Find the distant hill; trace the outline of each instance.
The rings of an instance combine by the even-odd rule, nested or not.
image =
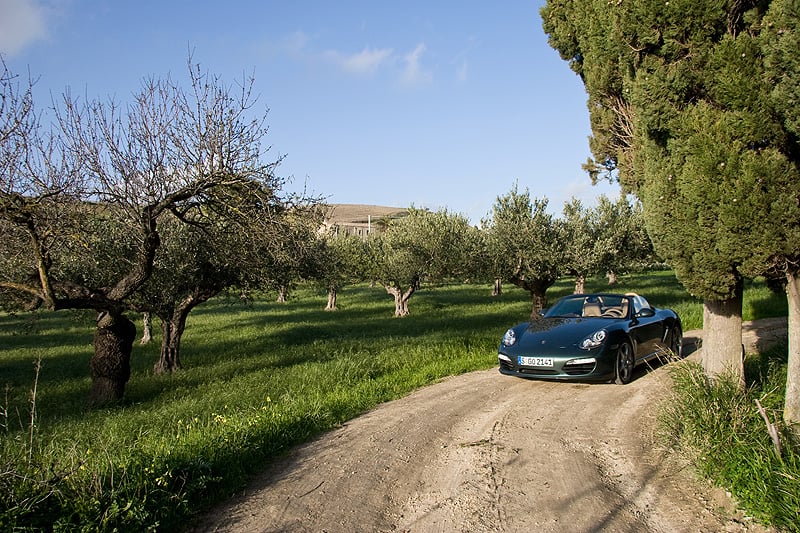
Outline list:
[[[365,238],[370,233],[376,231],[382,231],[388,221],[408,215],[408,210],[404,208],[358,204],[326,204],[325,209],[324,225],[329,228],[335,227],[337,232],[342,231]]]
[[[407,215],[408,211],[404,208],[358,204],[328,204],[325,214],[325,220],[330,224],[365,224],[370,221],[375,222],[382,219],[388,219],[399,218]]]

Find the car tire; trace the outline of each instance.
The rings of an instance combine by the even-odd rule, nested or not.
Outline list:
[[[615,382],[621,385],[629,383],[632,379],[635,361],[632,345],[626,340],[621,343],[618,348],[615,369]]]
[[[680,326],[675,325],[672,329],[670,333],[670,338],[669,347],[672,353],[672,356],[678,358],[678,359],[682,358],[682,332]]]

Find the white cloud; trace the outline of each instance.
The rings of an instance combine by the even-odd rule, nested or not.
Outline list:
[[[14,55],[20,51],[26,46],[46,36],[44,9],[33,0],[0,0],[0,53]]]
[[[415,49],[404,57],[405,67],[402,78],[405,83],[413,85],[425,83],[432,81],[432,73],[421,66],[421,58],[427,49],[424,43],[419,43]]]
[[[456,74],[457,81],[460,83],[466,82],[468,77],[468,64],[466,60],[462,60],[457,69]]]
[[[348,72],[359,74],[368,74],[374,72],[390,58],[393,52],[392,49],[376,49],[366,48],[356,54],[346,55],[337,51],[329,50],[324,53],[325,57]]]
[[[420,43],[410,52],[404,56],[400,56],[391,48],[383,48],[365,47],[361,51],[349,54],[333,49],[329,49],[321,53],[314,53],[309,46],[313,42],[303,32],[297,32],[284,40],[284,49],[290,52],[294,57],[319,58],[347,73],[358,75],[370,75],[381,69],[393,69],[403,83],[410,85],[416,85],[430,82],[433,78],[433,74],[422,66],[422,58],[427,50],[425,43]],[[459,76],[466,75],[466,61],[459,70]],[[399,72],[395,69],[400,68]]]
[[[468,58],[473,50],[481,46],[479,39],[471,36],[465,47],[458,52],[451,61],[451,64],[455,65],[456,73],[456,81],[459,83],[464,83],[468,80],[469,74],[469,63]]]
[[[286,50],[291,54],[299,54],[303,52],[306,46],[309,41],[309,37],[302,31],[295,31],[284,38],[283,45]]]

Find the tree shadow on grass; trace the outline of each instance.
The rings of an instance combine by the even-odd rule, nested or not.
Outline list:
[[[169,376],[154,376],[151,371],[159,353],[160,333],[156,323],[154,339],[149,346],[134,345],[131,361],[132,374],[122,406],[156,403],[175,394],[176,389],[187,391],[201,388],[212,382],[228,382],[251,373],[282,370],[300,365],[333,361],[344,354],[343,365],[352,364],[346,358],[351,357],[355,363],[394,350],[401,352],[409,347],[430,348],[432,357],[436,356],[434,346],[462,347],[465,353],[475,346],[495,344],[509,325],[518,321],[528,311],[524,295],[506,298],[512,302],[492,300],[488,287],[483,290],[427,290],[416,294],[411,316],[400,319],[394,318],[391,300],[381,289],[356,289],[353,300],[342,298],[341,310],[334,312],[323,311],[324,300],[310,299],[284,304],[260,301],[248,306],[236,305],[226,301],[213,301],[192,313],[183,341],[181,355],[185,370]],[[41,422],[78,419],[88,410],[89,374],[88,363],[92,354],[93,319],[75,326],[67,313],[44,314],[38,326],[24,329],[21,317],[1,317],[2,333],[15,332],[14,355],[0,358],[3,382],[12,377],[18,403],[24,409],[35,379],[33,367],[38,347],[48,346],[39,381]],[[384,371],[377,362],[375,367],[367,366],[367,371],[378,375]],[[485,305],[471,314],[477,296]],[[514,308],[515,300],[523,303]]]

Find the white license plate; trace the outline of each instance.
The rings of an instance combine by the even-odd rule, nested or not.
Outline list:
[[[535,357],[518,356],[518,364],[521,366],[551,367],[553,367],[553,358]]]

